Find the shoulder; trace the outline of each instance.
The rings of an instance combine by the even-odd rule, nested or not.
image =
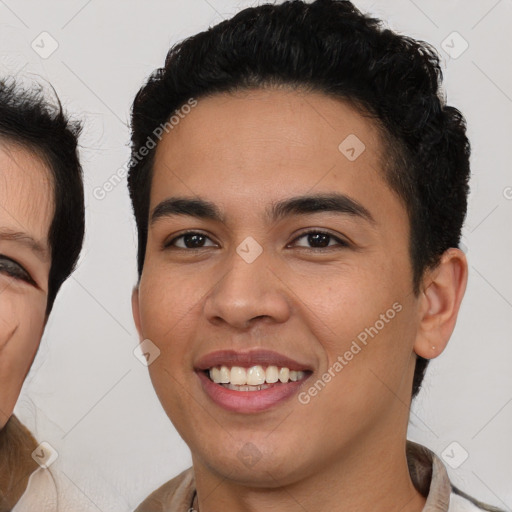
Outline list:
[[[459,489],[451,483],[446,467],[441,459],[430,449],[420,444],[408,440],[406,447],[407,460],[412,481],[418,491],[427,498],[424,511],[467,512],[505,512],[501,509],[485,504]]]
[[[31,474],[25,491],[11,512],[58,512],[62,510],[77,512],[96,512],[100,509],[95,502],[100,502],[103,510],[108,508],[103,508],[107,503],[102,495],[100,500],[89,488],[86,493],[64,473],[60,471],[57,463],[50,468],[40,467]],[[108,510],[126,510],[125,506],[121,507],[120,500],[116,500],[116,509],[109,507]]]
[[[181,512],[186,511],[190,508],[193,498],[195,490],[194,476],[193,469],[189,468],[171,480],[164,484],[148,496],[137,508],[134,512],[170,512],[177,511]]]

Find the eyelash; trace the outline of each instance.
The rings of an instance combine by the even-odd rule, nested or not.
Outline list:
[[[12,259],[0,254],[0,273],[5,273],[10,277],[14,279],[26,282],[30,284],[35,285],[34,281],[30,275],[22,266]]]
[[[296,237],[292,243],[302,238],[312,234],[317,234],[324,235],[337,242],[340,249],[341,248],[346,248],[350,246],[348,242],[341,239],[328,232],[320,230],[311,230],[302,233],[297,237]],[[196,231],[187,231],[169,241],[169,242],[164,243],[164,249],[170,249],[176,241],[188,235],[199,235],[206,238],[210,238],[203,233]],[[314,251],[321,251],[327,249],[332,249],[336,247],[329,245],[325,247],[300,247],[303,249]],[[205,247],[192,248],[174,247],[176,249],[191,251],[196,250],[204,249]]]

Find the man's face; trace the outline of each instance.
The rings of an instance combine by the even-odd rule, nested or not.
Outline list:
[[[241,482],[270,486],[299,480],[366,450],[377,450],[392,437],[405,437],[415,359],[413,349],[418,327],[418,301],[412,292],[412,269],[409,254],[409,223],[405,208],[383,178],[382,166],[386,154],[376,127],[347,104],[317,93],[260,90],[205,98],[162,139],[156,151],[150,201],[150,221],[145,262],[138,292],[134,293],[134,314],[142,339],[149,339],[162,352],[149,367],[153,385],[167,414],[192,451],[195,465]],[[170,199],[206,201],[219,210],[221,221],[186,202],[174,203]],[[295,207],[276,207],[292,199],[314,197],[318,200],[295,201]],[[210,368],[215,379],[232,383],[215,383],[208,377]]]

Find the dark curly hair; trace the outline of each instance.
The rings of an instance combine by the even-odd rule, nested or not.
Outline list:
[[[181,42],[169,49],[164,67],[155,70],[135,97],[132,112],[132,158],[127,180],[138,229],[138,271],[141,276],[145,256],[154,147],[141,159],[138,152],[158,126],[168,121],[172,114],[191,98],[199,98],[225,92],[280,86],[318,92],[350,102],[379,126],[385,145],[383,172],[388,183],[405,205],[410,220],[410,251],[413,273],[413,291],[417,295],[424,271],[437,265],[443,252],[452,247],[458,247],[467,207],[470,147],[466,134],[465,119],[456,108],[446,105],[441,92],[442,73],[437,52],[428,44],[396,33],[384,27],[379,20],[363,14],[349,1],[317,0],[311,3],[295,0],[276,5],[267,4],[245,9],[232,18]],[[412,396],[418,393],[429,360],[417,356]]]
[[[48,237],[51,250],[51,266],[49,276],[46,316],[50,314],[58,291],[75,267],[83,242],[85,227],[84,193],[81,168],[77,148],[81,125],[68,119],[56,94],[53,102],[45,97],[43,85],[37,84],[30,89],[12,78],[0,79],[0,139],[31,151],[43,161],[51,173],[55,207]]]

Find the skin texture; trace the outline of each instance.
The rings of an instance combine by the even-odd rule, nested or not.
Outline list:
[[[48,232],[53,215],[52,188],[48,170],[41,160],[31,152],[8,143],[1,143],[0,148],[0,419],[1,429],[12,413],[23,383],[37,351],[46,321],[45,313],[48,290],[48,279],[51,261],[48,239]],[[24,235],[13,237],[11,233],[21,233]],[[37,244],[40,250],[33,248],[33,243]],[[11,275],[9,271],[14,271],[16,276]]]
[[[160,142],[156,154],[149,212],[168,197],[202,198],[215,203],[225,216],[224,222],[178,215],[161,218],[150,225],[145,263],[140,282],[133,294],[133,313],[141,339],[150,339],[162,353],[149,367],[151,378],[163,407],[192,452],[201,512],[220,510],[336,510],[413,511],[422,510],[425,500],[414,488],[407,469],[405,443],[416,353],[430,359],[442,352],[452,332],[467,280],[467,262],[459,249],[447,250],[439,267],[427,273],[419,297],[412,293],[412,269],[409,254],[409,224],[405,207],[384,180],[381,169],[385,151],[375,125],[346,103],[319,94],[285,90],[248,91],[206,97]],[[245,414],[222,409],[204,393],[194,369],[199,358],[215,350],[267,348],[306,364],[314,371],[301,387],[304,392],[343,356],[359,333],[373,325],[397,302],[402,308],[352,360],[306,405],[294,397],[264,412]],[[362,204],[371,213],[374,223],[354,215],[325,212],[295,215],[270,223],[264,213],[274,202],[296,196],[340,192]],[[337,147],[351,133],[364,142],[366,150],[352,162]],[[248,235],[261,245],[263,253],[249,265],[235,250]],[[201,249],[186,249],[182,237],[165,249],[163,245],[189,229],[207,236]],[[349,244],[342,246],[332,237],[327,247],[312,249],[304,232],[310,229],[326,232]],[[257,454],[257,463],[247,464],[241,456],[249,450]]]

